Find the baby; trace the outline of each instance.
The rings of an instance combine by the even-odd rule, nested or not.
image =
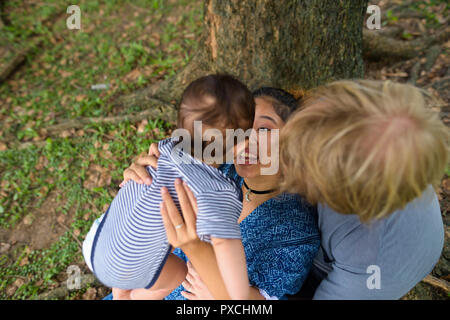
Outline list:
[[[181,142],[187,143],[178,138],[170,138],[160,142],[158,146],[160,153],[157,170],[147,167],[153,179],[150,186],[129,181],[121,188],[104,215],[97,219],[83,243],[83,253],[87,264],[99,280],[107,286],[112,287],[114,299],[162,299],[181,284],[187,272],[186,263],[171,253],[172,248],[168,242],[160,212],[161,188],[166,187],[179,209],[179,203],[174,184],[178,177],[188,184],[197,199],[197,232],[201,240],[211,241],[216,255],[218,265],[231,299],[248,299],[249,287],[245,256],[241,240],[240,229],[237,221],[242,208],[242,196],[239,188],[228,178],[217,169],[224,159],[215,155],[212,162],[207,159],[198,159],[180,148]],[[196,80],[187,87],[183,94],[178,116],[178,127],[187,130],[194,137],[194,121],[202,121],[202,137],[205,130],[214,128],[225,134],[226,129],[246,129],[251,128],[254,115],[254,99],[247,87],[233,77],[225,75],[210,75]],[[223,142],[223,155],[227,154],[228,143]],[[204,142],[200,145],[204,149],[208,144]],[[195,146],[192,137],[189,145]]]

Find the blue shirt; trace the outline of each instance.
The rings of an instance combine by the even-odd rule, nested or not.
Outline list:
[[[432,271],[440,256],[443,247],[444,237],[443,221],[441,216],[438,199],[433,189],[429,187],[422,196],[409,203],[403,210],[398,210],[387,218],[367,224],[362,224],[356,215],[345,215],[337,213],[327,206],[323,205],[318,206],[319,220],[319,226],[321,233],[321,248],[314,262],[313,272],[318,277],[323,279],[315,293],[314,299],[398,299],[403,296],[428,274]]]
[[[250,284],[265,291],[268,295],[282,299],[287,294],[294,294],[299,291],[311,267],[320,244],[319,230],[317,224],[317,213],[315,208],[307,203],[299,195],[283,193],[262,203],[240,223],[240,227],[247,265]],[[238,176],[233,165],[225,164],[220,169],[242,187],[243,179]],[[181,285],[165,298],[171,300],[185,299],[180,293],[184,289]],[[186,261],[186,257],[181,250],[177,249],[173,252]]]

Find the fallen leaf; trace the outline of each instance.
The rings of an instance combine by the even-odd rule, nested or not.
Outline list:
[[[449,194],[450,194],[450,178],[447,178],[442,181],[442,187],[443,187],[445,192]]]
[[[138,133],[142,133],[144,132],[146,127],[148,123],[148,121],[149,120],[145,119],[143,120],[139,123],[137,127],[137,131]]]
[[[134,81],[139,78],[140,75],[141,77],[141,71],[137,68],[133,70],[124,77],[124,80],[129,82]]]
[[[11,247],[12,246],[8,243],[1,243],[0,246],[0,254],[3,254],[7,252]]]
[[[19,288],[21,286],[26,282],[22,279],[20,278],[19,278],[18,279],[17,278],[13,284],[15,286]]]
[[[97,292],[96,288],[88,288],[84,294],[82,295],[82,299],[85,300],[95,300],[97,293]]]
[[[83,183],[83,187],[91,190],[94,188],[99,187],[103,187],[110,184],[111,182],[111,178],[110,171],[108,168],[104,168],[96,164],[91,164],[88,169],[87,175],[88,177]],[[112,154],[109,150],[107,151],[103,151],[103,152]]]
[[[407,77],[409,76],[408,73],[404,72],[399,72],[395,73],[385,73],[386,76],[395,77]]]
[[[81,102],[82,100],[86,98],[86,95],[77,95],[75,98],[75,99],[77,102]]]
[[[59,70],[60,75],[64,78],[66,78],[72,75],[72,73],[64,70],[62,69]]]
[[[9,285],[6,290],[6,294],[11,297],[12,296],[13,296],[17,289],[18,288],[14,285]]]
[[[48,188],[47,186],[43,186],[39,191],[38,193],[42,196],[45,196],[48,192]]]
[[[31,225],[33,221],[33,217],[32,214],[28,214],[30,215],[25,216],[23,220],[23,223],[26,225]]]
[[[26,257],[25,257],[20,261],[19,266],[24,266],[28,264],[29,262],[27,255]]]
[[[63,224],[64,224],[65,220],[65,216],[64,214],[60,214],[59,216],[58,214],[57,221],[58,223]]]
[[[111,151],[107,150],[104,150],[100,152],[100,157],[104,159],[111,159],[113,155]]]
[[[65,138],[70,137],[71,134],[69,130],[65,130],[63,131],[58,135],[62,138]]]

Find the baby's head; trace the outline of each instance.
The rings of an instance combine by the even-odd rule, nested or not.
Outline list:
[[[221,132],[224,139],[226,136],[226,129],[241,129],[246,130],[252,127],[254,118],[255,106],[254,98],[248,87],[230,75],[219,75],[210,75],[202,77],[190,83],[183,93],[178,113],[178,128],[182,128],[188,131],[193,139],[195,135],[194,121],[201,121],[201,131],[202,137],[207,129],[215,129]],[[201,147],[205,148],[208,142],[203,142]],[[224,148],[226,144],[224,140],[222,140]]]
[[[245,85],[238,80],[229,75],[209,75],[200,78],[190,83],[183,93],[180,106],[178,113],[178,127],[189,130],[193,130],[194,121],[202,121],[203,126],[220,129],[236,129],[241,128],[245,130],[252,127],[254,116],[255,105],[253,95]]]

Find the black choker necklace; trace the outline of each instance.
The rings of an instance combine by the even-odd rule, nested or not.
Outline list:
[[[246,201],[250,202],[252,200],[249,197],[251,193],[258,194],[268,194],[273,192],[277,189],[273,189],[261,191],[254,190],[248,187],[244,179],[243,183],[245,187],[248,191],[245,193],[245,197]]]

